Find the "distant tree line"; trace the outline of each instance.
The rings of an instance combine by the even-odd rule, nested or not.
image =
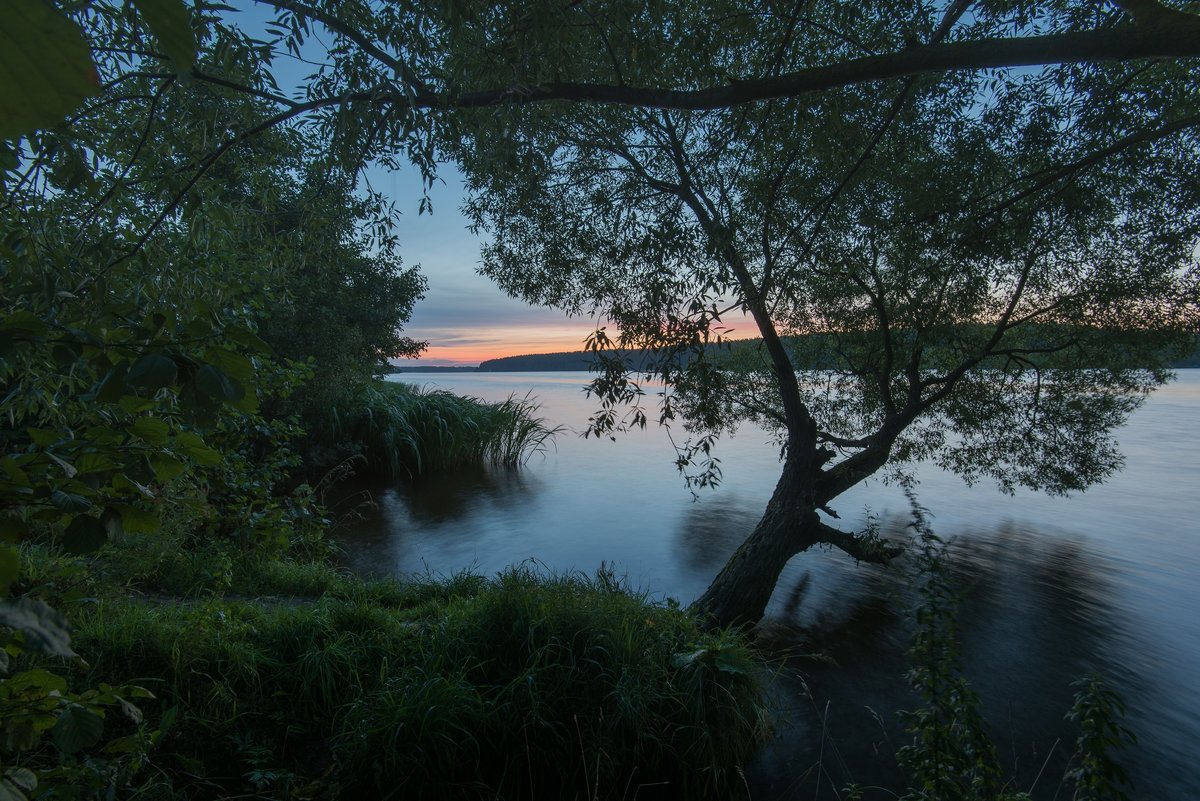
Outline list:
[[[425,367],[407,364],[394,368],[396,373],[440,371],[467,372],[557,372],[590,370],[597,362],[597,358],[592,351],[580,350],[576,351],[518,355],[486,360],[480,363],[479,368],[435,366]],[[794,363],[799,370],[838,369],[837,352],[840,340],[849,335],[814,334],[785,338]],[[732,356],[761,348],[761,339],[755,338],[712,344],[706,347],[714,357],[724,352]],[[1200,368],[1200,336],[1196,343],[1190,351],[1182,355],[1173,355],[1169,363],[1172,368]],[[617,352],[617,356],[636,362],[646,356],[642,352],[626,349]],[[679,359],[686,361],[690,353],[679,354]],[[1080,360],[1072,366],[1089,366]],[[1069,364],[1069,354],[1064,360],[1064,364]]]

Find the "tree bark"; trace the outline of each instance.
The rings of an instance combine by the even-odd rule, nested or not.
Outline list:
[[[820,523],[813,497],[814,484],[810,470],[806,470],[800,460],[789,457],[764,514],[751,533],[730,558],[703,594],[693,602],[691,609],[709,624],[718,627],[756,624],[763,616],[782,571],[791,558],[821,541]]]

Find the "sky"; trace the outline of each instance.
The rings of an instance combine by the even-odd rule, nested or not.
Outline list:
[[[488,279],[477,274],[482,240],[467,230],[467,222],[460,212],[464,192],[459,174],[450,164],[439,169],[442,180],[429,191],[434,213],[418,215],[417,210],[421,194],[421,179],[416,171],[401,173],[371,168],[366,175],[373,188],[396,202],[401,214],[397,224],[401,255],[407,265],[419,264],[429,286],[424,299],[417,304],[409,324],[403,329],[406,335],[430,344],[416,364],[468,366],[498,356],[580,350],[587,335],[596,329],[597,321],[591,318],[569,318],[559,311],[530,305],[509,297]]]
[[[391,172],[374,165],[364,172],[372,188],[394,201],[401,215],[396,223],[401,255],[406,265],[419,265],[429,287],[402,333],[409,337],[429,342],[426,350],[416,362],[401,359],[400,364],[473,366],[487,359],[510,355],[582,350],[585,337],[597,327],[597,321],[587,318],[568,318],[560,311],[530,306],[508,296],[478,272],[482,240],[469,232],[460,208],[465,197],[461,177],[451,163],[439,168],[441,181],[428,191],[434,213],[417,214],[423,188],[418,171]],[[236,0],[229,14],[241,30],[267,40],[266,22],[274,12],[249,0]],[[281,52],[277,54],[272,69],[281,88],[298,87],[312,68]],[[307,60],[315,61],[325,56],[321,39],[330,39],[318,29],[302,51]]]

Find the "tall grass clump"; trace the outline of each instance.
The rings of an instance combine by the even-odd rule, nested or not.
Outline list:
[[[212,599],[166,606],[115,597],[100,603],[81,621],[77,644],[88,657],[87,680],[137,675],[158,695],[146,708],[148,721],[173,708],[174,727],[155,755],[158,777],[168,776],[175,792],[188,796],[488,798],[735,798],[744,794],[740,770],[764,730],[763,700],[753,657],[740,634],[704,632],[679,606],[650,603],[608,575],[547,576],[519,567],[490,580],[465,576],[426,584],[346,587],[312,602],[253,603]]]
[[[480,464],[515,466],[548,448],[559,428],[550,428],[537,414],[539,406],[528,397],[512,397],[500,402],[490,403],[440,390],[431,390],[400,383],[379,381],[361,386],[343,406],[328,411],[328,436],[339,445],[357,444],[367,458],[369,471],[395,478],[410,476]]]

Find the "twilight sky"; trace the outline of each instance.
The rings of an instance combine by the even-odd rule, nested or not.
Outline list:
[[[559,311],[531,306],[509,297],[475,270],[480,260],[480,239],[470,233],[459,210],[463,196],[460,176],[450,164],[439,169],[443,181],[430,190],[434,214],[416,214],[422,190],[417,172],[396,173],[369,168],[368,176],[372,186],[394,200],[402,213],[397,226],[405,265],[419,264],[430,285],[424,300],[418,303],[405,333],[413,338],[427,340],[430,347],[416,364],[474,365],[485,359],[507,355],[580,350],[587,335],[597,324],[590,318],[568,318]]]

